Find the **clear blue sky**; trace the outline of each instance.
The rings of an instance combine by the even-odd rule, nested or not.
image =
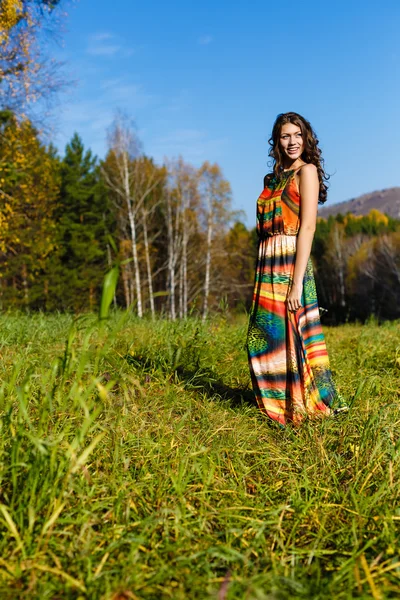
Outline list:
[[[230,2],[226,1],[176,2],[118,0],[114,2],[79,0],[70,5],[64,37],[64,48],[57,51],[57,57],[67,61],[66,70],[78,83],[61,97],[56,144],[62,153],[74,131],[78,131],[87,147],[100,157],[105,155],[107,129],[117,107],[126,110],[136,122],[145,152],[159,162],[180,155],[197,167],[205,160],[218,162],[232,187],[234,207],[246,211],[248,227],[255,226],[255,201],[262,189],[263,176],[268,172],[268,141],[274,119],[280,112],[295,111],[309,119],[320,140],[327,172],[331,174],[328,204],[346,200],[367,192],[400,185],[400,38],[399,34],[400,0],[336,0],[328,4],[319,0]]]

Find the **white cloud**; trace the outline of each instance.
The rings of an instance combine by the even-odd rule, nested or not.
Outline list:
[[[100,83],[100,87],[105,93],[109,102],[118,103],[127,103],[137,109],[146,107],[155,100],[155,96],[147,93],[145,90],[143,85],[131,83],[127,81],[122,77],[114,78],[102,80]]]
[[[92,150],[100,156],[104,156],[106,149],[106,137],[107,129],[111,124],[115,115],[115,110],[118,106],[129,113],[136,121],[136,112],[154,104],[157,100],[156,96],[148,94],[143,85],[133,83],[123,77],[98,80],[96,88],[87,99],[72,99],[77,96],[71,91],[68,102],[64,103],[60,112],[60,130],[64,133],[56,135],[55,143],[59,146],[61,153],[75,130],[82,136],[83,140],[88,140]]]
[[[112,39],[114,37],[112,33],[108,32],[100,32],[96,34],[93,34],[90,36],[93,41],[103,41],[108,39]]]
[[[192,98],[191,94],[189,90],[184,88],[179,90],[175,90],[175,95],[169,98],[167,102],[164,102],[162,106],[159,108],[159,112],[163,114],[167,114],[170,119],[170,113],[177,113],[182,112],[190,106],[192,102]]]
[[[165,136],[154,139],[146,144],[150,153],[157,161],[162,162],[165,157],[175,157],[181,154],[187,161],[199,164],[205,160],[215,160],[222,155],[228,141],[228,138],[210,138],[207,132],[195,129],[178,129]]]
[[[94,56],[113,57],[117,55],[120,57],[125,58],[131,56],[134,52],[134,48],[125,47],[122,40],[110,32],[101,32],[99,33],[91,34],[88,39],[87,54]]]
[[[162,144],[172,144],[170,143],[178,144],[191,142],[195,140],[200,140],[206,138],[206,133],[202,131],[194,129],[179,129],[164,137],[159,138],[158,142]]]
[[[203,35],[205,36],[201,36],[198,40],[198,43],[201,45],[207,45],[211,43],[213,39],[213,37],[209,35]]]
[[[113,56],[119,52],[121,48],[121,46],[115,45],[105,45],[101,46],[100,45],[96,46],[90,47],[88,49],[88,53],[93,56]]]

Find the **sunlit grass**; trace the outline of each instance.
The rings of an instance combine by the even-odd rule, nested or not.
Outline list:
[[[221,315],[205,324],[191,318],[188,322],[142,321],[121,313],[99,324],[94,314],[75,320],[64,315],[3,315],[0,320],[1,497],[0,502],[0,598],[155,598],[289,599],[294,598],[394,598],[400,594],[399,505],[399,478],[400,322],[324,328],[332,369],[340,391],[353,405],[348,415],[283,430],[268,421],[253,404],[245,348],[246,319]]]

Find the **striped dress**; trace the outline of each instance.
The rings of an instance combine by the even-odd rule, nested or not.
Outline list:
[[[278,178],[273,173],[267,177],[267,185],[257,200],[257,232],[259,240],[253,299],[250,314],[247,338],[247,348],[252,385],[258,406],[262,412],[282,425],[289,423],[298,424],[306,417],[327,416],[332,413],[332,407],[343,400],[336,388],[333,380],[324,336],[321,325],[312,262],[309,256],[304,277],[300,308],[294,312],[288,310],[286,300],[292,282],[295,263],[297,235],[300,227],[300,198],[295,179],[295,169],[284,171]]]

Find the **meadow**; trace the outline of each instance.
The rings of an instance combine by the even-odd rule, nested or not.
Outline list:
[[[352,404],[349,414],[283,429],[266,419],[254,404],[245,352],[246,316],[234,317],[223,311],[204,324],[195,318],[177,322],[140,319],[120,311],[100,323],[96,316],[2,314],[0,318],[0,598],[125,600],[132,599],[239,599],[254,600],[375,598],[397,598],[400,594],[399,498],[400,488],[400,321],[381,323],[371,318],[367,323],[324,328],[332,370],[341,394]]]

